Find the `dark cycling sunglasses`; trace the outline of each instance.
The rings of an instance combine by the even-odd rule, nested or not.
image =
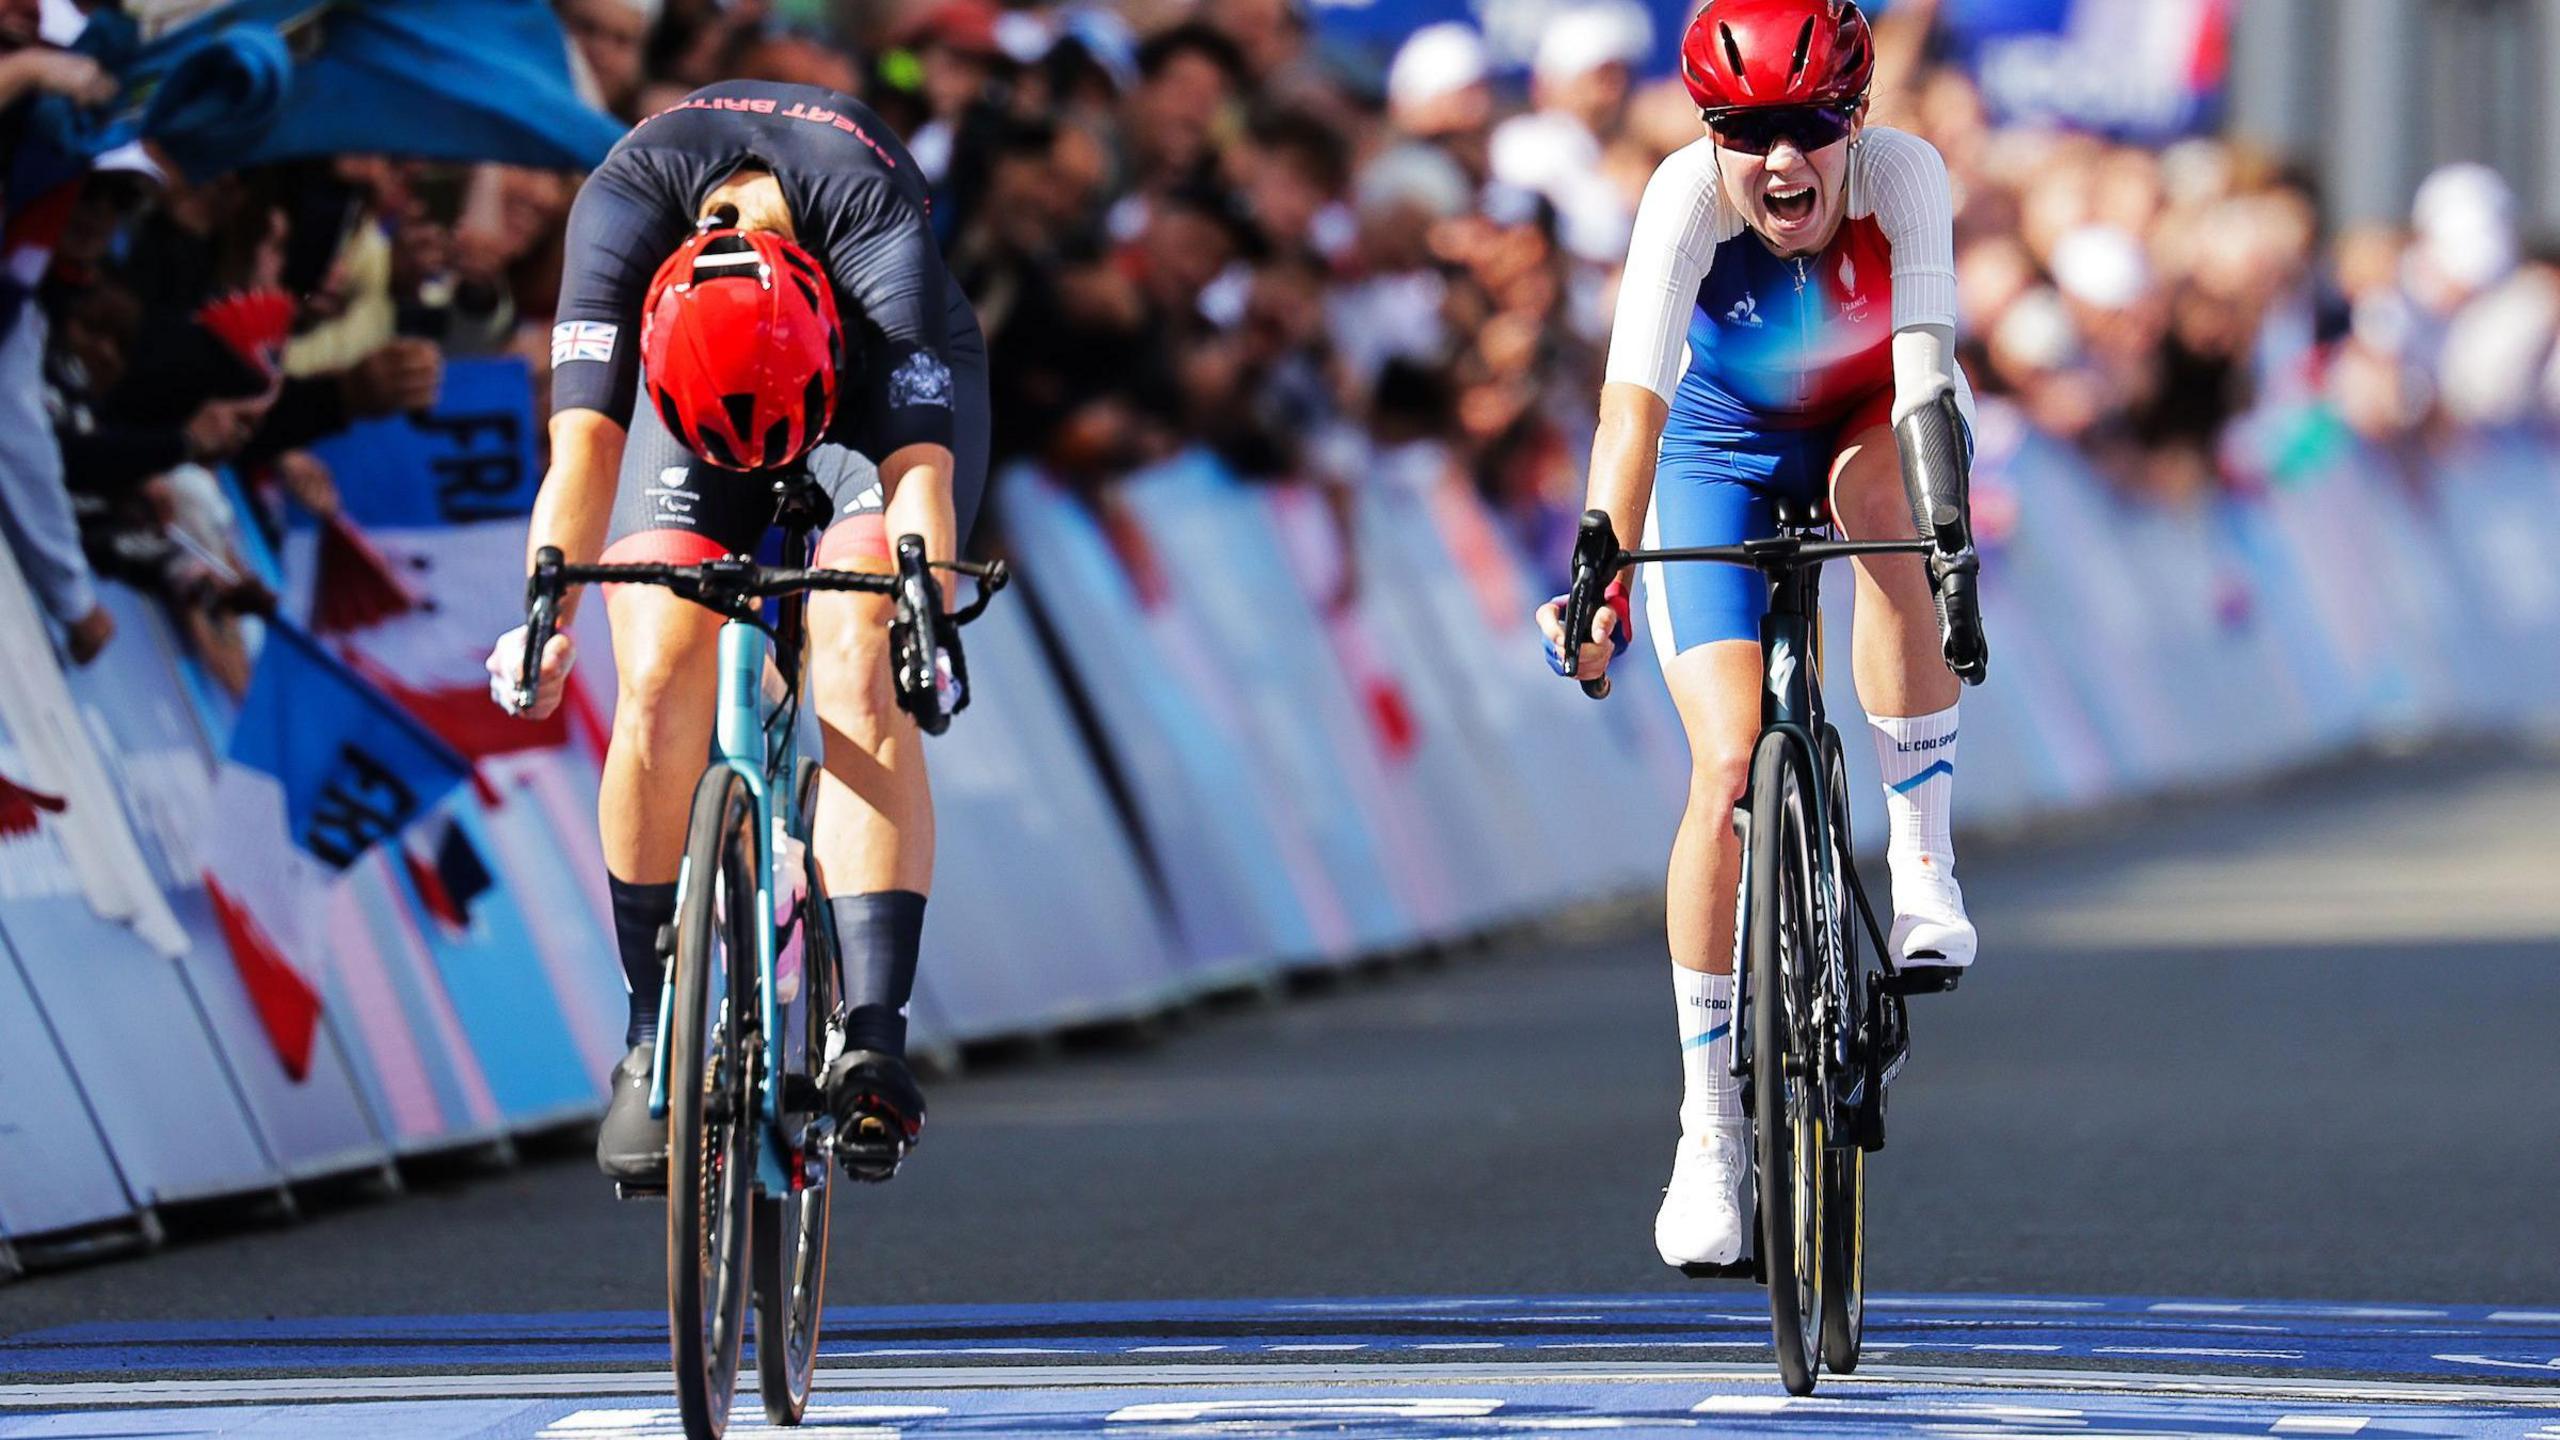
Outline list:
[[[1731,108],[1701,112],[1719,147],[1751,155],[1767,155],[1783,141],[1808,154],[1845,139],[1855,124],[1860,106],[1805,105],[1768,108]]]

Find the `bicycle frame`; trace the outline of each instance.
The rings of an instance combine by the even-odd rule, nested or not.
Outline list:
[[[828,515],[821,496],[786,479],[777,483],[790,566],[769,569],[737,556],[690,566],[567,563],[557,547],[538,551],[529,585],[522,677],[536,676],[568,587],[581,584],[658,584],[727,618],[718,633],[715,734],[706,774],[725,768],[743,780],[753,801],[758,856],[755,897],[764,1081],[758,1107],[766,1143],[759,1147],[755,1184],[764,1195],[788,1194],[793,1186],[778,1157],[799,1152],[784,1131],[787,1035],[777,974],[779,941],[773,909],[777,873],[774,834],[801,831],[798,794],[800,678],[806,655],[806,595],[812,591],[860,592],[896,597],[898,614],[890,633],[931,625],[962,691],[957,705],[943,710],[927,642],[910,640],[918,674],[893,673],[901,705],[927,734],[939,733],[966,700],[966,670],[956,631],[980,616],[1010,578],[1006,564],[927,560],[921,538],[901,535],[894,548],[894,569],[884,572],[808,568],[818,524]],[[974,602],[944,614],[930,570],[975,577],[981,587]],[[668,1032],[661,1027],[654,1049],[648,1111],[656,1119],[668,1116]],[[676,978],[671,965],[662,981],[659,1012],[672,1014]],[[694,879],[689,856],[677,880],[678,908]],[[533,682],[520,678],[514,691],[518,709],[532,703]],[[778,624],[766,625],[760,605],[778,598]],[[781,694],[766,688],[778,660]]]
[[[759,858],[755,897],[761,1031],[765,1055],[759,1107],[766,1142],[756,1147],[756,1185],[765,1194],[790,1194],[791,1178],[782,1168],[782,1155],[796,1152],[783,1133],[781,1099],[786,1057],[773,903],[778,860],[772,843],[778,804],[784,829],[797,831],[796,794],[776,800],[776,776],[787,780],[796,769],[798,686],[786,682],[786,698],[777,701],[766,695],[765,678],[774,643],[762,627],[732,618],[718,631],[718,684],[712,766],[728,768],[743,778],[755,803]],[[666,1030],[657,1036],[649,1104],[651,1116],[663,1119],[668,1111]],[[660,1014],[671,1014],[675,979],[671,966],[662,983]],[[693,879],[688,861],[677,877],[679,901]],[[796,596],[785,605],[797,610]]]
[[[1818,831],[1830,832],[1835,799],[1821,735],[1828,727],[1819,681],[1822,658],[1819,603],[1820,563],[1833,559],[1892,554],[1934,554],[1932,541],[1848,541],[1827,539],[1828,524],[1816,514],[1782,515],[1775,535],[1731,545],[1647,550],[1621,550],[1604,512],[1592,511],[1585,515],[1575,545],[1573,581],[1562,620],[1565,635],[1586,636],[1603,590],[1619,572],[1647,563],[1712,562],[1760,569],[1770,584],[1770,602],[1759,629],[1764,662],[1759,745],[1777,743],[1798,748]],[[1856,916],[1875,940],[1880,961],[1891,975],[1893,966],[1853,872],[1846,873],[1828,846],[1816,859],[1819,872],[1817,934],[1831,934],[1833,916],[1852,919],[1845,890],[1857,895]],[[1750,934],[1750,845],[1743,845],[1737,934]],[[1853,1008],[1855,977],[1842,975],[1837,1004]],[[1585,693],[1599,699],[1609,693],[1606,678],[1583,682]],[[1752,817],[1738,804],[1735,815],[1746,840]],[[1834,955],[1819,959],[1827,972],[1841,969]],[[1737,1048],[1737,1075],[1745,1062]]]

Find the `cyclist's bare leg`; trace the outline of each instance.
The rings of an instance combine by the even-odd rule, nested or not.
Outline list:
[[[1934,601],[1920,556],[1895,555],[1863,558],[1853,563],[1857,574],[1853,672],[1862,705],[1869,715],[1905,717],[1934,714],[1957,704],[1961,685],[1943,661]],[[1909,539],[1917,533],[1902,483],[1895,438],[1889,426],[1878,425],[1849,438],[1833,462],[1832,509],[1845,537],[1858,540]]]
[[[617,671],[617,702],[601,784],[600,825],[607,870],[618,879],[639,885],[675,881],[684,849],[692,793],[701,775],[712,736],[717,692],[717,614],[654,586],[609,587],[606,598]]]
[[[920,1131],[925,1102],[904,1062],[906,1024],[933,865],[935,826],[920,729],[896,703],[889,659],[893,598],[840,592],[811,595],[808,613],[812,649],[811,698],[823,735],[823,765],[812,838],[826,908],[839,944],[844,1048],[823,1076],[837,1126],[836,1153],[856,1179],[889,1179]],[[875,543],[843,556],[822,544],[825,563],[851,569],[884,570],[888,564]]]
[[[890,891],[930,893],[935,825],[919,730],[896,703],[888,661],[889,625],[895,609],[891,597],[837,592],[812,594],[807,611],[812,648],[811,699],[824,739],[823,768],[812,842],[826,893],[829,897]],[[841,569],[886,569],[877,558],[838,562]]]
[[[1960,683],[1945,664],[1934,600],[1921,557],[1899,555],[1859,559],[1853,662],[1857,691],[1875,737],[1889,822],[1888,859],[1893,878],[1895,916],[1889,943],[1903,962],[1963,968],[1972,958],[1977,940],[1953,874],[1951,816]],[[1853,539],[1908,539],[1917,533],[1903,487],[1896,441],[1890,428],[1879,424],[1851,436],[1833,464],[1833,510],[1844,532]]]
[[[1669,947],[1674,962],[1686,969],[1726,976],[1732,972],[1736,891],[1740,873],[1740,851],[1732,830],[1732,811],[1747,784],[1751,755],[1759,732],[1762,653],[1756,640],[1732,640],[1696,646],[1669,660],[1663,669],[1690,745],[1692,768],[1687,801],[1672,849],[1666,899]]]
[[[1738,1081],[1734,1078],[1734,926],[1741,851],[1732,830],[1733,808],[1745,789],[1759,729],[1763,659],[1757,640],[1726,640],[1696,646],[1671,659],[1664,668],[1692,750],[1692,772],[1686,805],[1673,848],[1665,902],[1683,1072],[1679,1146],[1655,1229],[1656,1251],[1672,1265],[1732,1264],[1747,1254],[1744,1193],[1749,1171]]]

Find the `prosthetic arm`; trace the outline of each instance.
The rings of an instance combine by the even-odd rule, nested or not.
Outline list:
[[[1978,599],[1979,559],[1972,542],[1968,499],[1971,444],[1956,394],[1939,357],[1942,341],[1932,326],[1896,336],[1897,361],[1911,361],[1925,376],[1920,386],[1903,385],[1894,423],[1902,475],[1918,535],[1934,543],[1927,565],[1938,604],[1945,659],[1952,670],[1967,684],[1980,684],[1986,675],[1988,655]],[[1946,335],[1943,348],[1951,349],[1952,335]]]

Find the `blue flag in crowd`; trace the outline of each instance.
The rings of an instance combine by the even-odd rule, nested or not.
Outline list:
[[[378,842],[395,834],[426,812],[467,777],[470,765],[460,754],[298,628],[280,620],[271,622],[230,744],[230,761],[272,776],[282,784],[289,828],[296,845],[333,868],[345,869]]]
[[[315,446],[313,451],[338,474],[346,516],[369,529],[409,529],[519,519],[530,513],[541,479],[529,367],[520,357],[448,361],[439,398],[430,411],[367,421]]]
[[[187,130],[206,128],[225,137],[222,153],[203,158],[240,166],[350,152],[577,170],[592,168],[624,131],[619,122],[587,106],[575,93],[562,30],[545,0],[233,0],[144,47],[130,65],[110,66],[133,82],[185,76],[183,113],[170,115],[150,134],[185,151]],[[285,52],[273,36],[293,38],[290,77],[274,73]]]

